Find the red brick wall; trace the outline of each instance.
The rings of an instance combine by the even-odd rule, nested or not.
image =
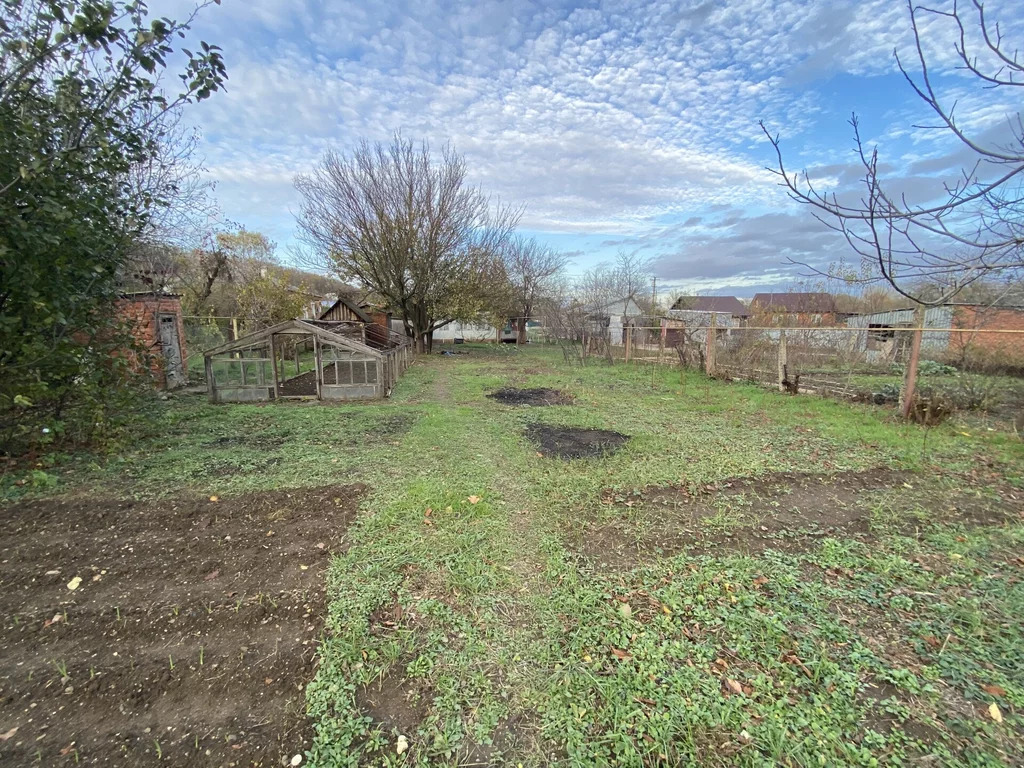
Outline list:
[[[953,316],[953,327],[966,330],[952,333],[950,339],[950,349],[959,352],[965,348],[1006,355],[1015,359],[1020,364],[1024,364],[1024,311],[1016,309],[980,307],[956,307]],[[985,333],[986,330],[1018,330],[1022,333]]]
[[[158,389],[164,389],[167,385],[165,363],[161,351],[157,315],[162,314],[174,314],[177,319],[177,327],[183,366],[187,375],[187,354],[181,306],[178,296],[140,296],[121,299],[118,303],[118,312],[130,325],[132,334],[144,349],[151,355],[150,372]]]

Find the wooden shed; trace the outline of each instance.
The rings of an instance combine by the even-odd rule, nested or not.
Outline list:
[[[383,344],[368,344],[366,326],[360,322],[293,319],[208,350],[205,354],[207,387],[211,402],[251,402],[284,399],[356,400],[386,397],[411,361],[411,352],[405,340],[393,333]]]

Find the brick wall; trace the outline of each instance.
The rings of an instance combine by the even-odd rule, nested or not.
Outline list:
[[[953,328],[966,329],[950,335],[950,350],[956,352],[964,350],[976,350],[987,353],[1005,355],[1024,366],[1024,311],[1018,309],[963,306],[955,308],[953,315]],[[1018,330],[1022,333],[985,333],[986,330]]]
[[[150,371],[157,389],[165,389],[167,385],[166,366],[162,353],[159,334],[158,315],[163,314],[175,315],[183,368],[187,377],[187,354],[180,298],[172,296],[149,295],[123,298],[118,303],[118,314],[128,321],[133,336],[150,356]]]

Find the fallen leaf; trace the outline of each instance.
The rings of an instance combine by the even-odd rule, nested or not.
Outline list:
[[[44,624],[44,628],[60,622],[63,621],[63,614],[55,614],[53,618],[45,621]]]
[[[60,755],[65,756],[69,754],[74,750],[74,746],[75,742],[72,742],[67,746],[63,748],[59,751]]]
[[[68,590],[74,591],[80,586],[82,582],[82,578],[79,576],[75,576],[66,585]]]
[[[621,660],[623,660],[631,658],[631,654],[624,650],[616,648],[612,648],[612,651],[615,656]]]
[[[672,615],[672,610],[666,605],[663,604],[661,607],[664,614],[668,615]]]
[[[212,502],[217,502],[219,501],[219,497],[215,495],[209,497],[209,501]]]
[[[472,495],[468,497],[468,499],[469,503],[473,505],[477,504],[481,499],[482,498],[475,495]]]
[[[396,747],[396,752],[400,755],[407,751],[409,747],[409,744],[407,739],[404,735],[400,735],[397,740]]]
[[[1000,724],[1004,721],[999,707],[993,702],[988,708],[988,712],[990,716],[995,722]]]
[[[743,689],[741,684],[736,680],[725,678],[723,682],[726,688],[733,693],[738,695],[743,693]]]
[[[429,507],[425,510],[424,515],[425,517],[429,517],[432,513],[432,508],[429,508]]]
[[[619,611],[622,616],[627,619],[632,617],[632,610],[631,606],[627,603],[622,603],[619,607]]]
[[[981,689],[993,696],[998,696],[1002,697],[1006,695],[1006,691],[1001,687],[997,685],[983,685]]]
[[[753,584],[757,587],[763,586],[765,584],[769,581],[768,577],[764,576],[760,576],[753,580]]]
[[[264,681],[266,685],[270,685],[273,683],[273,679],[269,677],[266,677]]]
[[[209,581],[218,578],[219,574],[219,570],[215,569],[208,574],[204,577],[204,581]]]
[[[14,736],[18,730],[18,727],[14,727],[2,734],[0,734],[0,741],[6,742]]]

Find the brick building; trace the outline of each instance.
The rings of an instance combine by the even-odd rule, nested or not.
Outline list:
[[[188,384],[187,358],[180,296],[153,292],[124,293],[118,302],[118,314],[128,321],[132,334],[148,354],[148,365],[157,389],[174,389]]]

